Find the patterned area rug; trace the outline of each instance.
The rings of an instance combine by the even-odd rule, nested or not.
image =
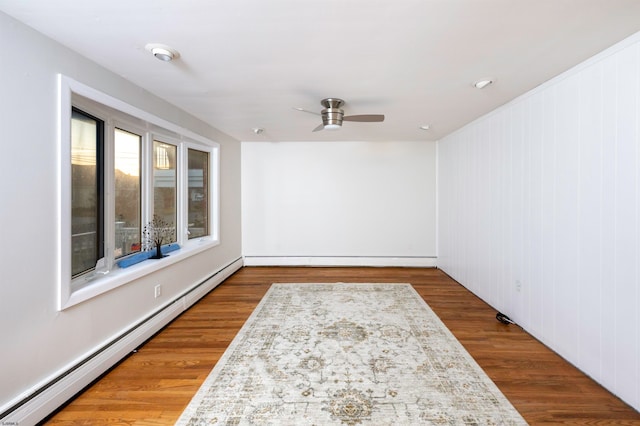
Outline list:
[[[177,425],[421,425],[527,425],[524,420],[418,294],[410,284],[273,284],[179,419]]]

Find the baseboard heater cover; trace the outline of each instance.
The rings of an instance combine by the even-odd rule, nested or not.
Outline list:
[[[338,256],[334,257],[330,256],[244,256],[244,266],[315,266],[338,267],[348,267],[348,266],[361,267],[437,267],[437,257],[423,256],[388,257],[386,256],[373,257],[347,256]]]
[[[213,274],[184,292],[152,315],[139,323],[113,341],[78,363],[66,372],[59,375],[54,379],[43,385],[19,402],[14,404],[0,415],[0,424],[32,425],[37,423],[53,412],[131,352],[142,344],[196,302],[238,270],[243,267],[243,259],[239,258],[223,267]]]

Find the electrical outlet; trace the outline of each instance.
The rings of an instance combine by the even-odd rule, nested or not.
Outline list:
[[[162,293],[162,289],[161,285],[156,285],[154,288],[154,297],[156,298],[160,297]]]
[[[516,280],[515,283],[515,288],[517,292],[521,292],[522,288],[522,283],[518,280]]]

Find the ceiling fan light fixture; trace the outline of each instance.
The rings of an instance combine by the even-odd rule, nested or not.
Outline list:
[[[340,125],[336,124],[327,124],[325,125],[324,126],[324,130],[328,130],[333,131],[338,130],[342,127]]]

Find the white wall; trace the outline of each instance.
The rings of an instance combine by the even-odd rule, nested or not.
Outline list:
[[[2,348],[0,352],[0,413],[36,388],[160,308],[177,295],[241,256],[240,205],[240,143],[23,25],[0,12],[0,80],[3,84],[0,99],[0,124],[2,142],[0,152],[0,329],[2,333]],[[57,143],[57,73],[61,73],[130,104],[221,144],[221,245],[61,312],[57,311],[58,241],[56,235],[59,221],[57,191],[58,150]],[[163,297],[153,299],[154,284],[163,284]]]
[[[242,142],[242,197],[243,253],[249,257],[285,258],[306,257],[305,263],[318,263],[318,258],[330,257],[334,263],[349,257],[356,264],[364,258],[376,258],[383,264],[393,258],[402,258],[408,261],[417,261],[436,256],[435,219],[435,142]]]
[[[638,34],[511,103],[467,126],[439,143],[439,267],[491,304],[506,313],[531,333],[634,407],[640,410],[640,223],[640,38]]]

